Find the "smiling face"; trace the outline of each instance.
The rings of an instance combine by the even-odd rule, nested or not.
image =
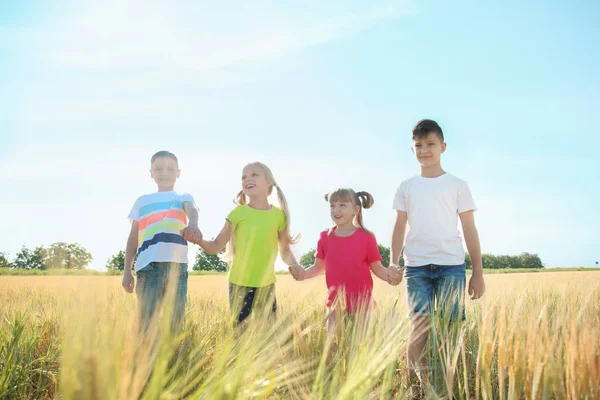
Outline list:
[[[330,214],[333,221],[337,226],[346,226],[353,223],[354,217],[358,214],[359,210],[359,206],[354,205],[351,201],[331,201],[330,204]]]
[[[441,154],[446,150],[446,143],[441,141],[439,136],[435,133],[432,132],[426,135],[415,136],[413,140],[413,145],[412,150],[421,166],[426,168],[440,164]]]
[[[177,161],[169,157],[157,157],[152,163],[150,172],[151,176],[157,184],[159,191],[169,191],[173,190],[176,180],[180,175],[180,171],[178,167]]]
[[[243,169],[241,181],[244,194],[251,198],[256,197],[266,197],[272,192],[272,184],[268,181],[264,170],[256,164],[249,164]]]
[[[360,211],[360,206],[353,201],[353,196],[357,196],[355,193],[347,189],[339,189],[329,194],[330,212],[332,220],[336,225],[337,227],[344,226],[354,225],[354,220]]]

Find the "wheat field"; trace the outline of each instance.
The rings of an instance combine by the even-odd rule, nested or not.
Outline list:
[[[327,334],[324,278],[298,283],[286,275],[278,276],[277,295],[279,307],[276,320],[251,322],[243,329],[235,329],[229,320],[226,276],[190,276],[185,331],[174,338],[167,329],[168,312],[149,334],[141,338],[136,329],[136,296],[123,292],[118,276],[0,276],[0,399],[196,399],[240,399],[261,398],[284,399],[407,399],[406,348],[407,323],[404,286],[392,287],[376,281],[374,292],[377,306],[370,316],[341,322],[336,336]],[[429,382],[425,399],[600,399],[600,271],[486,275],[487,293],[481,301],[466,301],[467,322],[457,325],[436,321],[428,344]]]

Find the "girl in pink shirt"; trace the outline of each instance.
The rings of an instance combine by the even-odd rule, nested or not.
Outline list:
[[[361,309],[366,309],[371,302],[371,296],[373,285],[371,270],[379,278],[393,285],[398,285],[402,279],[402,270],[395,268],[385,268],[381,263],[381,258],[376,239],[373,233],[364,227],[363,223],[362,208],[369,209],[374,203],[372,195],[363,191],[357,193],[348,187],[336,190],[324,197],[330,204],[331,217],[335,225],[326,231],[321,232],[315,256],[315,264],[305,270],[299,266],[290,266],[289,270],[294,278],[299,281],[315,277],[325,270],[327,287],[329,291],[327,306],[331,306],[342,292],[345,293],[345,303],[347,311],[351,314]],[[334,312],[331,317],[335,318]]]

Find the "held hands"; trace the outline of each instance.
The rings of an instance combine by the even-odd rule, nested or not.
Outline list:
[[[305,269],[301,266],[297,264],[293,264],[295,265],[291,265],[288,267],[289,271],[293,277],[296,281],[301,281],[305,279]]]
[[[391,285],[395,286],[400,284],[402,282],[404,270],[404,267],[400,267],[394,264],[391,264],[387,270],[387,282]]]
[[[180,231],[180,233],[184,239],[190,242],[195,244],[199,244],[202,240],[202,234],[197,225],[189,225],[184,228],[184,229]]]
[[[135,284],[134,278],[131,272],[132,271],[125,271],[122,280],[122,285],[125,291],[131,294],[134,290]]]

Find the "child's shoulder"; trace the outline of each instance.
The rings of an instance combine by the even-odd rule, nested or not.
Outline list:
[[[450,173],[446,172],[445,174],[436,178],[425,178],[420,175],[416,175],[402,181],[399,186],[399,190],[404,191],[409,191],[413,188],[417,188],[423,185],[427,185],[434,180],[438,184],[446,186],[461,186],[467,184],[466,180],[461,179]]]
[[[331,232],[332,232],[331,228],[329,228],[320,232],[319,237],[321,239],[327,239]]]
[[[403,181],[400,182],[399,189],[406,189],[406,188],[411,186],[413,183],[418,182],[421,177],[420,175],[415,175],[411,177],[403,180]]]

